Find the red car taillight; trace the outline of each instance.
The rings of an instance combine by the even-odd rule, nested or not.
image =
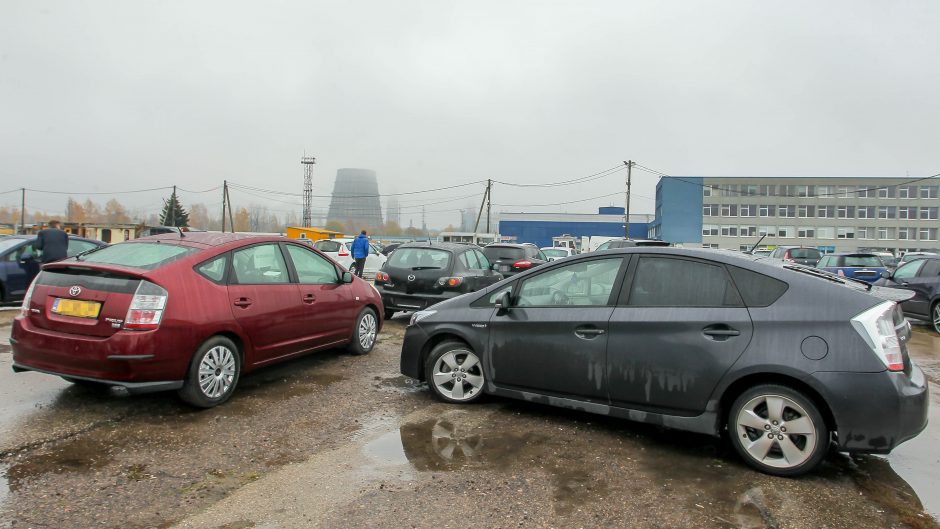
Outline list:
[[[27,316],[29,313],[29,307],[31,302],[31,298],[35,285],[39,278],[38,275],[30,284],[24,296],[20,311],[20,316],[23,317]]]
[[[439,286],[450,287],[456,287],[460,286],[463,282],[464,278],[459,276],[455,277],[444,277],[440,278],[437,282]]]
[[[338,256],[341,257],[348,257],[350,254],[348,249],[345,244],[341,244],[338,252]]]
[[[124,328],[131,330],[150,330],[157,329],[161,323],[168,296],[167,291],[158,285],[145,281],[141,281],[135,293],[125,318]]]
[[[376,273],[375,280],[377,282],[386,282],[390,280],[390,276],[386,273],[380,271]]]
[[[521,270],[532,268],[533,264],[530,260],[521,260],[516,262],[512,265],[512,269]]]

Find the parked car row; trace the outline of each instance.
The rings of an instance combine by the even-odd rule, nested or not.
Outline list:
[[[105,385],[122,394],[175,389],[183,400],[199,407],[212,407],[230,399],[243,373],[317,350],[346,346],[354,355],[370,353],[385,320],[398,310],[413,311],[402,343],[401,373],[427,382],[434,395],[449,403],[470,403],[486,394],[536,401],[716,436],[726,434],[741,457],[755,469],[780,476],[808,473],[823,459],[831,443],[848,452],[886,453],[926,427],[928,401],[926,378],[907,353],[911,329],[903,314],[940,318],[936,302],[940,259],[915,260],[885,274],[882,287],[793,262],[735,253],[638,245],[549,260],[542,249],[525,244],[404,243],[390,253],[371,286],[314,246],[283,237],[205,233],[170,234],[121,243],[45,266],[27,290],[11,336],[14,370],[46,372],[76,383]],[[867,264],[850,255],[822,265]],[[935,286],[913,294],[921,277]],[[337,254],[350,241],[337,241]]]
[[[42,251],[34,248],[36,235],[8,235],[0,237],[0,302],[15,302],[21,300],[30,284],[39,272],[42,258]],[[107,245],[100,241],[73,236],[69,236],[67,256],[71,257],[80,253]]]

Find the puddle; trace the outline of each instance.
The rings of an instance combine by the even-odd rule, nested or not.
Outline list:
[[[424,382],[402,375],[391,377],[384,377],[378,376],[374,377],[376,387],[387,388],[392,388],[398,390],[403,393],[413,393],[427,390],[427,386]]]
[[[76,472],[85,473],[103,467],[112,461],[111,454],[102,450],[101,442],[87,438],[66,443],[48,452],[33,454],[11,460],[10,464],[4,474],[7,481],[7,488],[9,492],[16,492],[30,480],[51,473],[59,474]]]

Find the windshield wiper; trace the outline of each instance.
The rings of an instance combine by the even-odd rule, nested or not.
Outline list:
[[[430,266],[416,266],[411,268],[411,270],[415,271],[419,270],[438,269],[436,270],[442,269],[442,267]]]
[[[107,247],[106,245],[102,245],[79,253],[73,256],[77,261],[81,261],[81,257],[95,252]]]

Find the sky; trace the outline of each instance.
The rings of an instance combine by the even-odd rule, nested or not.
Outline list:
[[[211,213],[220,210],[222,181],[298,195],[232,192],[234,206],[265,205],[280,215],[300,210],[304,154],[316,156],[314,214],[326,211],[337,168],[352,167],[376,170],[381,193],[407,193],[476,182],[462,187],[400,196],[404,222],[419,225],[422,206],[432,228],[459,223],[458,209],[479,206],[486,179],[519,184],[561,182],[597,173],[632,160],[661,173],[698,176],[926,176],[940,172],[940,31],[940,4],[934,0],[741,2],[664,1],[244,1],[86,1],[0,0],[0,192],[28,187],[27,207],[64,213],[67,194],[106,193],[178,185],[183,203],[206,202]],[[550,188],[493,184],[494,211],[596,212],[598,206],[623,205],[624,170],[586,182]],[[631,211],[652,214],[657,175],[633,168]],[[113,196],[131,207],[157,211],[167,191],[91,196],[102,203]],[[17,205],[21,196],[18,192],[0,194],[0,205]]]

